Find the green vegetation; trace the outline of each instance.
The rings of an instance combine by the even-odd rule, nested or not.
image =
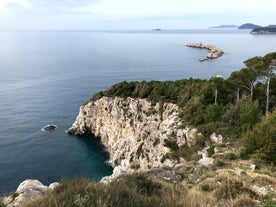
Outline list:
[[[198,207],[215,206],[219,207],[230,206],[237,206],[235,207],[245,206],[249,207],[253,206],[257,206],[256,199],[261,199],[242,182],[242,178],[237,178],[230,174],[222,174],[215,178],[204,179],[204,176],[200,176],[198,180],[204,180],[196,184],[190,188],[185,181],[176,183],[170,182],[164,182],[164,177],[153,176],[150,172],[146,174],[134,174],[121,177],[107,185],[105,184],[92,182],[82,178],[78,178],[73,180],[66,180],[62,181],[61,185],[51,192],[40,198],[35,199],[27,203],[22,207],[59,207],[63,206],[70,207],[99,207],[103,206],[108,207],[155,207]],[[273,202],[273,199],[267,200],[265,202]]]
[[[2,202],[2,198],[0,196],[0,207],[5,207],[4,203]]]
[[[96,100],[104,96],[113,97],[117,96],[125,98],[129,97],[136,98],[146,98],[154,105],[159,102],[162,107],[164,102],[171,102],[176,104],[180,107],[181,111],[179,115],[183,122],[183,126],[192,126],[198,128],[203,135],[203,137],[207,137],[214,132],[219,133],[233,141],[243,138],[241,142],[245,149],[243,153],[244,158],[249,154],[258,153],[258,159],[262,159],[268,162],[276,164],[276,157],[268,155],[275,152],[276,147],[275,132],[273,128],[275,112],[274,112],[276,101],[276,80],[275,76],[276,66],[276,52],[267,54],[263,57],[254,57],[247,60],[244,63],[246,67],[238,71],[233,72],[228,79],[214,77],[209,80],[191,79],[161,82],[159,81],[126,82],[126,81],[116,84],[107,90],[94,94],[90,100]],[[168,140],[164,144],[173,150],[172,154],[168,155],[171,158],[185,157],[187,153],[185,148],[178,148],[172,141]],[[148,115],[153,114],[149,110]],[[163,106],[160,111],[162,113]]]
[[[91,182],[85,179],[80,179],[82,178],[66,181],[62,181],[62,184],[56,189],[42,198],[30,202],[25,205],[25,207],[47,207],[51,206],[82,207],[86,206],[93,207],[104,206],[109,207],[129,207],[133,206],[138,207],[146,207],[161,206],[172,207],[183,206],[183,201],[178,199],[178,196],[185,191],[184,187],[172,185],[162,184],[161,182],[150,179],[142,175],[137,174],[133,175],[125,176],[107,185],[100,183]]]
[[[256,154],[257,158],[267,162],[268,163],[276,164],[276,111],[272,112],[274,113],[268,115],[268,116],[263,118],[262,122],[256,125],[253,129],[249,131],[244,135],[243,142],[248,154]]]

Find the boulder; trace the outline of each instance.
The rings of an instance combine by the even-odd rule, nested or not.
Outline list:
[[[4,203],[6,206],[7,207],[18,207],[22,206],[23,203],[33,198],[41,196],[47,192],[47,191],[52,190],[59,185],[57,184],[59,183],[54,183],[49,186],[50,187],[43,185],[40,181],[36,180],[33,180],[29,179],[24,181],[18,186],[18,187],[14,195],[9,196],[4,198]]]
[[[213,143],[218,144],[222,144],[223,143],[223,139],[222,135],[218,134],[217,136],[216,133],[214,133],[210,135],[210,138]]]
[[[58,126],[51,124],[49,124],[45,126],[40,130],[45,131],[51,131],[56,129],[57,127]]]
[[[213,164],[214,163],[214,159],[209,157],[202,157],[199,161],[199,163],[206,167],[208,167],[208,166]]]

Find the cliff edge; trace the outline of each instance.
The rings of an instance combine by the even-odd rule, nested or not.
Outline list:
[[[172,103],[157,103],[154,105],[145,99],[134,98],[108,97],[104,96],[95,101],[91,101],[80,107],[80,112],[71,128],[68,131],[69,134],[82,135],[91,133],[100,138],[110,155],[110,162],[114,169],[113,174],[110,178],[113,178],[125,173],[129,173],[137,171],[140,172],[155,168],[159,168],[165,166],[174,167],[179,164],[176,160],[171,160],[165,156],[170,150],[166,145],[166,141],[170,140],[176,142],[179,147],[185,145],[192,146],[196,143],[197,129],[183,128],[183,124],[178,117],[179,109],[177,105]],[[107,182],[109,178],[104,178]]]

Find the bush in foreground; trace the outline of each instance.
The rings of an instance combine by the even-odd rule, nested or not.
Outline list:
[[[204,207],[209,206],[216,207],[233,206],[238,207],[240,206],[255,207],[256,195],[245,186],[238,177],[234,177],[228,174],[222,175],[211,180],[206,180],[189,187],[185,180],[180,183],[176,183],[153,176],[149,176],[142,174],[134,174],[121,177],[107,185],[102,183],[91,182],[86,179],[80,178],[72,180],[65,180],[53,191],[40,198],[28,202],[22,207],[60,207],[64,206],[69,207],[181,207],[185,206],[190,207]]]

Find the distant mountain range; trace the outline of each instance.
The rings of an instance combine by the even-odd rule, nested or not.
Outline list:
[[[276,25],[269,25],[264,27],[262,26],[250,23],[246,23],[240,26],[232,25],[223,25],[211,27],[210,28],[227,29],[244,29],[253,30],[249,33],[254,34],[276,34]]]

